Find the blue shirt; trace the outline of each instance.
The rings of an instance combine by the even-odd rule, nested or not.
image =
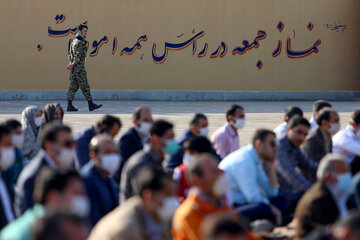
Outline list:
[[[267,176],[260,160],[253,146],[249,144],[232,153],[222,160],[218,167],[224,171],[230,185],[230,192],[233,202],[239,205],[249,203],[262,203],[269,204],[269,198],[276,197],[280,186],[272,187]]]

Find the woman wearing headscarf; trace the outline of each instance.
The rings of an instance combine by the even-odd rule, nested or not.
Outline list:
[[[21,150],[22,150],[24,158],[24,164],[28,163],[31,159],[33,159],[38,152],[40,148],[39,142],[38,139],[40,134],[39,134],[42,123],[42,115],[43,111],[36,106],[27,106],[22,113],[22,122],[24,138],[24,142]]]
[[[64,115],[64,112],[59,103],[49,103],[51,104],[47,104],[44,108],[43,117],[43,124],[46,124],[51,122],[54,123],[62,123]]]

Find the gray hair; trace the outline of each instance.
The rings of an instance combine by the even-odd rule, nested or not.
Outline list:
[[[342,155],[329,153],[322,158],[318,167],[317,174],[317,179],[322,180],[323,180],[326,173],[334,171],[333,170],[333,164],[336,162],[344,162],[347,166],[347,163],[345,159]]]

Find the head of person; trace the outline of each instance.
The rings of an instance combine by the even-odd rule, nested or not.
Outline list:
[[[29,106],[25,108],[22,113],[22,122],[23,129],[28,128],[30,128],[34,130],[38,130],[42,125],[43,121],[42,117],[43,111],[39,108],[36,106]]]
[[[301,108],[294,106],[290,106],[286,108],[285,113],[284,121],[287,122],[289,122],[291,118],[292,118],[297,115],[297,116],[302,117],[303,117],[303,112]]]
[[[175,136],[173,128],[173,124],[167,121],[163,120],[158,120],[153,123],[153,124],[150,131],[151,145],[154,150],[160,155],[164,154],[168,154],[172,155],[176,154],[179,149],[179,145],[178,144],[174,138]]]
[[[294,147],[300,147],[300,146],[305,140],[310,128],[310,124],[308,120],[302,117],[295,116],[289,122],[287,130],[286,135],[290,142]]]
[[[11,167],[14,163],[16,158],[15,149],[12,143],[11,131],[3,124],[0,124],[0,171],[4,171]]]
[[[119,133],[120,129],[122,126],[122,124],[119,118],[111,115],[104,115],[97,123],[97,128],[100,134],[101,133],[106,133],[110,135],[113,139]]]
[[[271,162],[275,160],[276,156],[276,152],[277,150],[275,133],[269,130],[265,129],[260,129],[255,132],[255,133],[252,139],[252,144],[260,159],[264,161],[269,161]]]
[[[359,137],[360,139],[360,109],[356,109],[353,113],[351,117],[351,121],[350,124],[357,137]]]
[[[139,107],[135,109],[132,116],[132,121],[134,126],[140,134],[142,136],[147,136],[150,134],[150,130],[153,122],[152,115],[150,109],[146,107]]]
[[[53,211],[48,213],[43,217],[37,220],[34,225],[32,231],[31,240],[63,240],[65,239],[70,240],[86,240],[88,236],[90,230],[88,225],[84,219],[73,213],[68,211]]]
[[[194,135],[207,136],[209,132],[208,125],[208,121],[207,117],[203,114],[199,113],[196,113],[190,122],[190,130]]]
[[[116,145],[113,139],[110,135],[106,134],[98,134],[91,140],[90,145],[90,158],[93,162],[95,166],[100,172],[104,176],[109,176],[115,174],[119,168],[120,164],[120,156],[118,153]]]
[[[240,222],[233,219],[225,216],[217,216],[215,217],[211,217],[205,220],[201,227],[203,235],[203,239],[210,240],[249,240],[246,232],[246,228],[239,223]]]
[[[14,146],[20,148],[23,146],[24,138],[24,137],[21,124],[18,120],[14,119],[10,119],[5,122],[5,126],[9,129],[12,137],[12,142]]]
[[[175,195],[175,188],[171,176],[166,173],[162,170],[158,169],[154,169],[150,167],[142,167],[135,177],[135,181],[133,182],[136,193],[142,200],[144,204],[146,211],[152,215],[157,221],[170,221],[175,211],[179,204],[176,196]]]
[[[88,197],[87,198],[85,187],[78,173],[72,170],[60,170],[60,171],[47,167],[41,168],[41,170],[35,181],[35,185],[33,194],[33,198],[35,203],[40,204],[50,210],[68,210],[73,212],[83,217],[87,217],[90,211],[90,205]]]
[[[352,178],[349,166],[344,157],[340,155],[334,154],[326,154],[321,160],[317,172],[317,179],[337,189],[339,194],[348,194],[351,190],[352,182]]]
[[[189,163],[187,170],[187,174],[189,181],[191,185],[197,188],[202,192],[215,199],[222,197],[225,194],[229,187],[228,182],[222,170],[218,169],[218,162],[214,155],[209,153],[202,153],[197,155],[193,161]]]
[[[229,124],[235,129],[240,129],[244,127],[245,123],[245,112],[243,107],[238,105],[232,104],[234,105],[229,106],[227,110],[226,111],[226,119]]]
[[[75,144],[74,140],[72,136],[71,128],[65,125],[51,124],[52,123],[45,125],[42,131],[41,136],[41,147],[55,163],[57,167],[66,169],[67,168],[72,168],[74,164],[75,152]]]
[[[334,236],[335,240],[356,240],[360,239],[360,212],[353,212],[349,214],[349,215],[346,220],[341,221],[334,226],[332,231]]]
[[[51,122],[54,123],[62,123],[64,115],[64,112],[62,108],[59,103],[49,103],[51,104],[47,104],[44,108],[43,115],[43,123],[46,124]]]
[[[79,31],[81,35],[85,38],[87,37],[88,30],[88,26],[84,24],[80,24],[78,28]]]
[[[330,136],[336,134],[340,129],[340,118],[337,112],[332,108],[330,108],[326,107],[319,111],[316,121],[318,125],[326,135]]]
[[[184,152],[183,163],[187,165],[194,160],[195,156],[202,153],[211,153],[212,151],[212,147],[211,143],[206,137],[202,136],[194,136],[192,137],[186,141],[185,141],[183,146],[184,148]]]
[[[332,106],[331,104],[324,100],[318,100],[314,102],[313,107],[313,117],[316,119],[320,110],[326,107],[327,107],[331,108]]]

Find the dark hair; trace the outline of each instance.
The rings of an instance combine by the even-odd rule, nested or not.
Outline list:
[[[202,167],[203,163],[209,160],[213,160],[217,162],[217,161],[214,155],[210,153],[203,153],[196,155],[193,161],[191,161],[186,170],[186,174],[191,180],[191,176],[197,176],[202,177],[203,175],[203,171]]]
[[[301,108],[293,106],[290,106],[286,108],[285,113],[285,121],[287,118],[290,119],[294,116],[297,115],[301,117],[303,117],[303,110],[302,112]]]
[[[104,115],[97,123],[97,127],[101,134],[102,133],[107,132],[111,129],[112,129],[114,125],[118,125],[121,129],[122,124],[119,118],[111,115]],[[105,128],[104,126],[105,124]]]
[[[134,111],[132,115],[132,118],[136,120],[139,120],[141,117],[141,113],[145,110],[149,110],[149,111],[151,110],[147,107],[142,106],[138,107],[137,107]]]
[[[315,112],[319,112],[322,108],[327,107],[332,107],[332,105],[324,100],[318,100],[314,102],[313,106],[313,110],[314,114]]]
[[[308,120],[306,118],[302,117],[294,117],[289,121],[288,128],[290,128],[291,129],[297,127],[299,125],[305,125],[306,127],[310,128],[310,124]]]
[[[57,240],[70,239],[69,233],[67,227],[72,226],[76,226],[80,229],[84,226],[86,226],[85,220],[76,214],[69,211],[59,210],[55,211],[47,211],[47,214],[43,217],[37,220],[34,224],[32,231],[32,235],[31,240]]]
[[[210,240],[215,240],[223,234],[226,234],[232,236],[245,235],[246,233],[246,228],[239,223],[239,222],[234,220],[229,217],[225,216],[219,216],[221,217],[215,216],[217,217],[211,217],[206,220],[205,221],[202,227],[202,229],[204,237],[203,239]]]
[[[358,235],[360,232],[360,212],[356,211],[355,212],[351,212],[348,217],[344,220],[338,223],[337,226],[340,227],[347,228],[351,230],[351,232],[356,232]]]
[[[85,28],[88,29],[88,26],[84,24],[80,24],[78,27],[78,30],[81,31]]]
[[[166,131],[173,128],[173,124],[170,123],[164,120],[158,120],[153,123],[150,131],[150,135],[156,135],[162,137]]]
[[[320,126],[321,126],[323,120],[330,121],[331,117],[331,113],[334,112],[336,112],[331,108],[327,107],[320,110],[319,114],[316,119],[316,123]]]
[[[232,105],[231,105],[227,108],[226,113],[226,121],[228,118],[228,116],[234,116],[237,109],[239,109],[244,110],[242,106],[234,104]]]
[[[136,193],[141,197],[145,190],[156,191],[162,190],[165,186],[164,184],[164,180],[167,179],[171,180],[171,177],[164,171],[158,168],[153,167],[149,166],[143,166],[138,172],[135,177],[135,181],[133,183],[133,189],[134,187]]]
[[[356,125],[360,124],[360,109],[357,109],[353,112],[352,117],[351,119],[355,122]]]
[[[55,125],[51,123],[49,123],[45,125],[41,133],[41,138],[40,136],[41,141],[40,141],[42,149],[43,147],[44,149],[46,141],[55,142],[56,142],[59,134],[61,132],[66,132],[71,133],[71,128],[65,125]]]
[[[271,135],[275,136],[275,133],[272,131],[265,129],[258,129],[255,133],[252,139],[252,144],[254,145],[257,140],[261,140],[259,141],[264,142],[267,137],[267,136],[271,134]]]
[[[61,112],[61,120],[63,119],[64,115],[64,111],[59,103],[49,103],[44,107],[43,116],[43,124],[46,124],[52,122],[54,119],[53,115],[55,114],[56,109],[58,109],[59,108]]]
[[[208,120],[207,119],[207,118],[204,114],[200,113],[196,113],[193,117],[191,121],[190,122],[191,127],[192,125],[197,126],[199,125],[200,119]]]
[[[2,139],[4,135],[10,135],[11,131],[10,133],[10,129],[5,126],[5,124],[0,124],[0,140]]]
[[[194,136],[184,142],[184,150],[195,151],[199,153],[204,153],[206,152],[211,153],[212,151],[212,147],[211,143],[206,137],[202,136]]]
[[[6,121],[4,125],[11,131],[13,131],[17,129],[17,128],[22,126],[22,125],[18,120],[12,119],[10,119]]]
[[[75,178],[81,180],[80,176],[76,171],[72,170],[55,170],[51,168],[47,167],[43,167],[40,172],[35,181],[35,185],[33,195],[34,202],[39,203],[46,206],[46,200],[47,196],[50,191],[54,191],[63,192],[68,185],[71,180]]]

